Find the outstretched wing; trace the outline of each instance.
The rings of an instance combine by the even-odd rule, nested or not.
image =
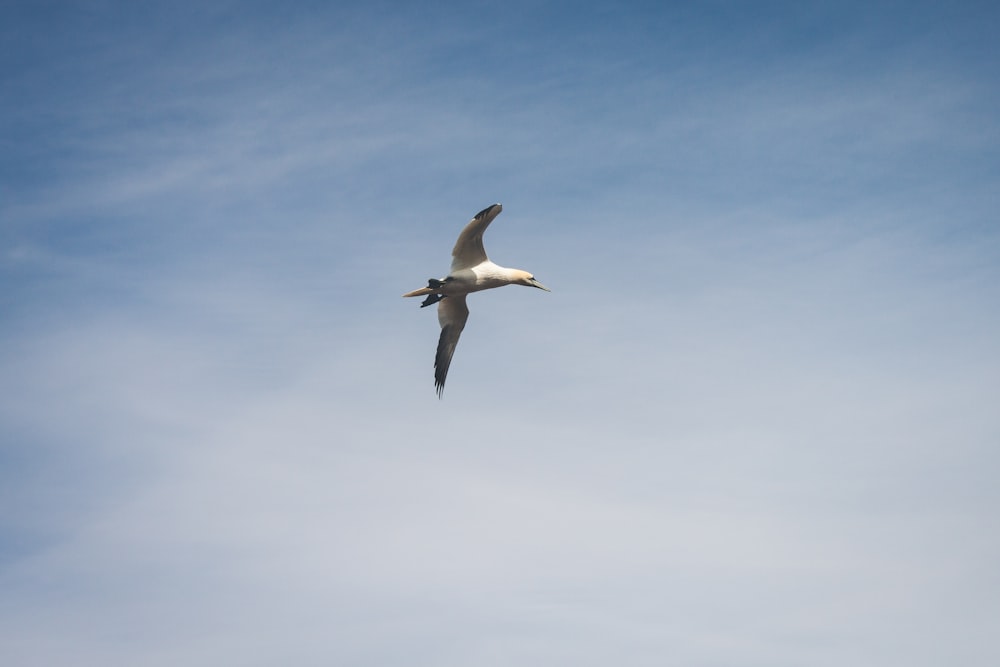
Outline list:
[[[467,307],[465,295],[444,297],[438,304],[438,316],[441,329],[435,360],[435,385],[438,396],[441,397],[451,361],[460,336],[468,319],[469,311]]]
[[[460,234],[452,252],[453,259],[451,267],[452,272],[473,267],[488,259],[483,244],[483,236],[486,229],[493,220],[502,211],[502,207],[499,203],[491,206],[476,214]]]

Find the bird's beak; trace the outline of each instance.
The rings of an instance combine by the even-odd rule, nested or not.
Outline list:
[[[548,292],[552,291],[536,280],[532,278],[528,281],[531,286],[541,289]]]

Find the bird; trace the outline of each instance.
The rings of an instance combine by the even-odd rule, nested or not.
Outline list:
[[[438,303],[438,318],[441,329],[435,357],[435,387],[439,400],[442,395],[450,364],[460,337],[469,316],[466,298],[469,293],[510,285],[523,285],[551,292],[527,271],[499,266],[489,259],[484,248],[483,236],[488,226],[502,212],[502,204],[496,203],[477,213],[460,233],[452,252],[452,261],[449,274],[441,279],[429,278],[427,286],[401,295],[405,297],[427,296],[420,308]]]

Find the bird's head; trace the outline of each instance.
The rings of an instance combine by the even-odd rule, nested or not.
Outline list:
[[[538,288],[548,292],[552,291],[536,280],[533,275],[525,271],[518,271],[516,280],[515,281],[516,284]]]

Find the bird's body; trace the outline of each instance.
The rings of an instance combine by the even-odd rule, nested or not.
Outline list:
[[[502,210],[501,204],[495,204],[478,213],[462,231],[453,250],[453,258],[450,273],[444,279],[430,279],[427,286],[403,295],[404,297],[427,296],[420,307],[438,303],[438,315],[441,331],[435,361],[435,387],[440,398],[454,351],[469,314],[465,296],[473,292],[514,284],[529,286],[549,291],[546,287],[537,282],[531,274],[526,271],[499,266],[488,259],[483,246],[483,234],[490,223]]]

